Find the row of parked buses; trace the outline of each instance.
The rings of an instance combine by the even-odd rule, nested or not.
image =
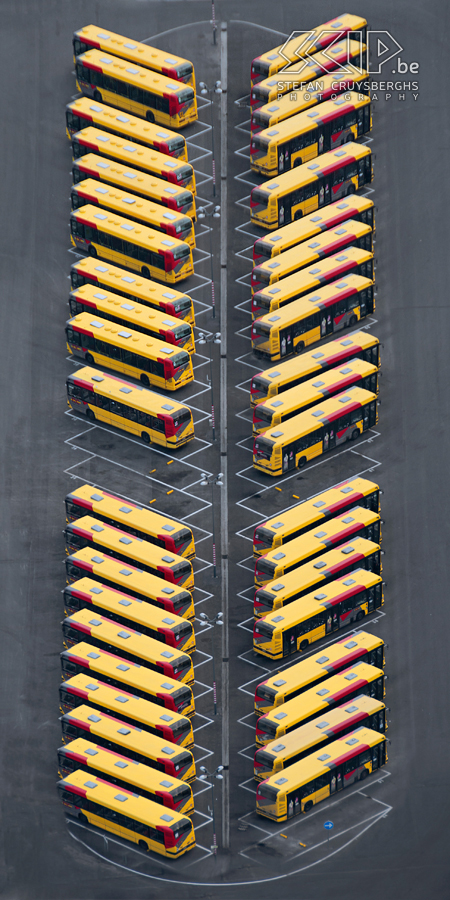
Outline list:
[[[365,19],[345,14],[309,32],[301,48],[299,36],[252,61],[250,163],[252,171],[268,179],[251,190],[250,219],[264,230],[254,243],[251,281],[252,349],[269,366],[252,377],[250,393],[253,416],[253,464],[256,469],[278,478],[376,425],[380,361],[379,339],[357,326],[375,309],[374,251],[375,211],[373,201],[357,192],[372,181],[371,147],[361,141],[372,129]],[[384,605],[379,486],[357,476],[265,520],[254,529],[255,583],[253,645],[255,653],[282,666],[257,686],[255,694],[256,746],[254,769],[257,813],[281,823],[369,775],[386,762],[385,651],[383,640],[359,628],[361,622]],[[326,639],[323,649],[290,666],[289,658]],[[346,636],[334,642],[332,635],[353,625]]]
[[[151,443],[176,449],[195,436],[191,408],[152,388],[172,393],[193,380],[194,314],[192,299],[174,286],[193,273],[192,249],[195,245],[195,175],[187,157],[186,139],[176,131],[196,120],[195,74],[190,61],[91,25],[76,32],[72,40],[77,84],[81,95],[66,107],[66,129],[73,155],[70,228],[72,244],[83,254],[72,267],[66,340],[69,353],[82,364],[67,380],[68,406],[91,420],[110,424]],[[64,620],[59,693],[63,744],[58,751],[58,791],[67,815],[135,843],[144,850],[175,859],[195,846],[192,783],[197,775],[193,756],[194,674],[192,656],[195,651],[193,580],[194,539],[191,529],[176,520],[94,486],[85,483],[66,496]]]

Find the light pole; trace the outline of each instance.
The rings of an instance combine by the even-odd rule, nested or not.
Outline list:
[[[202,774],[198,777],[203,780],[211,779],[212,804],[210,811],[212,816],[213,830],[213,844],[211,848],[215,856],[217,854],[216,828],[215,823],[214,794],[214,779],[223,780],[222,772],[224,767],[220,764],[212,774],[203,766],[199,767]]]
[[[215,441],[215,414],[214,409],[213,386],[212,361],[212,350],[211,345],[212,343],[219,344],[221,343],[221,333],[216,333],[206,337],[203,332],[200,332],[198,338],[198,344],[210,344],[210,352],[209,356],[210,362],[210,377],[211,399],[211,411],[212,427],[213,441]]]
[[[213,106],[212,98],[210,96],[211,114],[211,122],[212,144],[212,168],[213,190],[213,196],[215,197],[216,193],[215,174],[215,159],[214,136]],[[201,89],[201,94],[203,95],[222,94],[221,81],[216,81],[213,88],[209,88],[205,82],[199,82],[199,86]]]
[[[215,318],[215,299],[214,276],[213,264],[212,241],[212,227],[209,227],[209,240],[210,256],[211,278],[212,309],[212,317]],[[213,211],[209,213],[202,207],[197,207],[197,218],[200,220],[207,217],[220,218],[220,206],[214,206]]]
[[[223,473],[220,473],[216,476],[208,476],[204,473],[202,473],[200,483],[202,486],[211,485],[211,493],[212,525],[213,549],[213,567],[214,579],[216,576],[216,552],[214,514],[214,485],[222,486],[223,482],[219,479],[223,478]]]
[[[202,621],[202,626],[211,625],[211,649],[213,673],[213,687],[214,709],[214,715],[217,715],[217,695],[216,684],[215,667],[214,644],[214,625],[223,626],[223,619],[222,621],[223,613],[219,611],[213,618],[204,613],[200,613],[199,617]]]

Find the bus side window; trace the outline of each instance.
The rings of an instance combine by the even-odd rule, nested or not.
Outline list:
[[[110,402],[110,410],[112,414],[122,417],[124,417],[124,410],[122,404],[119,403],[111,399]]]
[[[103,396],[97,393],[96,398],[96,406],[105,410],[108,411],[110,410],[110,402],[109,398]]]

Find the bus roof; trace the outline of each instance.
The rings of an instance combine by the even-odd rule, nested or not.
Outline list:
[[[297,244],[312,237],[328,228],[332,228],[349,219],[354,214],[373,207],[375,203],[367,197],[356,194],[350,194],[345,198],[313,212],[258,238],[255,242],[255,245],[263,244],[270,248],[272,256],[279,254],[278,247],[287,247],[293,244]]]
[[[103,184],[96,179],[87,178],[72,186],[72,191],[75,190],[79,195],[91,199],[93,203],[121,213],[125,216],[148,221],[148,227],[157,227],[161,220],[166,220],[162,223],[166,226],[170,224],[174,226],[183,224],[187,221],[192,225],[190,217],[134,194],[130,194],[115,187]]]
[[[171,69],[175,73],[174,67],[189,65],[191,73],[194,67],[189,61],[176,55],[141,42],[128,39],[109,30],[90,24],[74,32],[74,38],[79,38],[82,42],[91,44],[94,49],[105,50],[119,57],[133,61],[151,70],[160,69],[168,74]]]
[[[370,104],[370,97],[366,95],[359,95],[354,92],[346,92],[335,99],[322,102],[310,110],[300,112],[260,131],[257,136],[258,140],[265,140],[268,144],[288,141],[297,135],[309,131],[315,126],[326,125],[337,117]]]
[[[273,445],[282,445],[294,439],[300,434],[305,434],[316,429],[322,424],[329,424],[349,412],[360,407],[364,404],[377,399],[376,394],[356,386],[352,386],[342,393],[322,402],[310,410],[298,414],[275,427],[275,431],[269,429],[256,439],[268,441]]]
[[[265,193],[270,196],[281,196],[301,187],[323,175],[329,174],[338,169],[347,162],[360,159],[371,154],[370,147],[353,142],[348,142],[338,149],[325,153],[318,158],[312,160],[270,179],[254,189]]]
[[[127,687],[141,690],[149,693],[164,694],[175,696],[182,691],[193,692],[189,686],[174,679],[169,676],[161,674],[140,664],[127,660],[110,652],[94,646],[84,641],[81,641],[75,645],[61,652],[61,658],[72,660],[90,669],[97,674],[113,678],[124,683]]]
[[[320,378],[318,382],[315,377],[283,392],[278,396],[264,400],[255,405],[255,414],[259,408],[282,414],[301,405],[306,405],[315,401],[321,402],[332,387],[334,392],[338,390],[345,390],[346,385],[354,381],[355,376],[363,378],[378,371],[377,366],[360,359],[351,359],[341,367],[334,367],[320,374]]]
[[[176,159],[152,148],[148,148],[135,142],[130,142],[93,126],[87,126],[72,136],[72,141],[81,142],[86,146],[90,147],[92,152],[96,152],[114,160],[118,159],[122,162],[129,163],[137,169],[145,169],[151,171],[164,172],[168,177],[178,170],[190,170],[192,179],[194,176],[192,166],[188,163]]]
[[[305,36],[301,34],[290,40],[256,57],[257,61],[267,62],[270,66],[271,73],[276,72],[284,68],[289,61],[297,61],[297,66],[301,65],[303,58],[300,54],[300,50],[306,45],[305,52],[313,52],[313,47],[319,49],[328,45],[335,39],[334,35],[340,36],[364,28],[367,24],[366,19],[350,14],[343,15],[335,17],[310,31]]]
[[[151,145],[153,141],[160,143],[171,141],[181,142],[185,148],[186,143],[185,138],[179,133],[156,124],[124,112],[116,108],[94,101],[90,98],[83,96],[76,99],[67,105],[66,109],[103,127],[109,131],[117,129],[120,133],[125,134],[131,139]]]
[[[319,310],[325,302],[333,303],[337,297],[348,296],[373,284],[372,280],[360,275],[339,273],[343,263],[358,265],[373,259],[373,253],[351,246],[341,251],[309,265],[303,269],[283,278],[276,284],[262,288],[253,294],[253,301],[257,304],[258,299],[263,297],[276,304],[271,312],[258,317],[258,321],[271,321],[268,317],[279,316],[284,318],[271,320],[279,323],[278,328],[301,316],[302,308],[293,305],[303,303],[306,315]],[[305,294],[297,299],[285,304],[280,309],[279,304],[291,295],[297,295],[315,284],[317,292],[314,296]],[[321,288],[324,280],[330,281],[333,277],[338,279]]]
[[[127,299],[116,293],[98,289],[94,285],[86,284],[72,291],[70,296],[79,298],[82,303],[92,306],[92,315],[97,312],[101,316],[104,311],[130,322],[152,330],[159,329],[170,329],[174,331],[187,324],[176,317],[169,318],[169,314],[143,304],[135,303],[131,305]]]
[[[109,233],[130,241],[142,247],[163,253],[169,249],[172,253],[185,248],[191,252],[189,245],[185,242],[171,236],[170,237],[159,231],[137,223],[92,204],[86,204],[79,209],[71,211],[71,218],[75,218],[84,224],[100,230],[105,230]]]
[[[67,380],[80,386],[94,391],[104,396],[108,396],[125,403],[125,394],[127,403],[140,410],[154,414],[168,414],[175,417],[183,411],[190,409],[185,405],[173,400],[168,401],[164,396],[118,377],[91,367],[81,367],[74,373],[68,376]]]
[[[93,336],[99,338],[108,343],[126,350],[130,350],[145,357],[162,361],[171,357],[175,358],[178,354],[189,354],[183,349],[159,339],[128,328],[123,326],[117,325],[92,313],[83,312],[78,314],[67,321],[66,325]]]
[[[291,271],[294,267],[299,270],[310,261],[321,258],[324,254],[330,255],[336,253],[344,239],[351,240],[356,240],[372,231],[371,226],[355,220],[349,219],[343,223],[316,236],[281,252],[275,259],[265,260],[252,269],[252,276],[257,278],[260,273],[264,273],[268,276],[274,275],[278,279],[284,279],[283,273]]]
[[[188,295],[172,288],[150,280],[138,274],[130,272],[124,269],[90,257],[86,257],[72,264],[71,269],[102,284],[106,283],[117,290],[119,294],[127,295],[131,294],[144,302],[157,304],[159,300],[169,301],[175,305],[186,298],[192,300]]]
[[[333,487],[310,498],[262,522],[259,526],[272,531],[275,536],[282,529],[287,530],[292,526],[310,523],[311,527],[327,514],[337,515],[343,507],[348,509],[349,497],[355,505],[374,490],[379,490],[379,486],[375,483],[360,477],[356,477],[337,484]]]
[[[129,63],[120,57],[107,55],[103,50],[92,49],[77,57],[77,62],[93,66],[114,77],[122,80],[139,88],[159,94],[176,94],[193,89],[181,82],[162,74],[137,65],[130,67]]]
[[[335,72],[320,75],[320,80],[301,89],[296,89],[297,99],[292,99],[290,95],[277,96],[276,100],[269,101],[258,108],[253,115],[258,118],[264,116],[277,122],[281,121],[320,102],[322,95],[332,90],[336,93],[336,90],[342,91],[341,83],[349,84],[368,78],[368,72],[360,69],[354,65],[346,61],[344,74],[339,75]],[[290,70],[293,66],[277,74],[276,79],[270,79],[276,82],[273,86],[278,88],[278,83],[285,82],[293,83],[293,74]],[[354,44],[358,50],[360,46],[359,42],[349,40],[349,44]],[[256,87],[266,86],[271,87],[266,81],[262,81]],[[332,50],[336,50],[339,45],[335,44]],[[304,64],[309,65],[306,59]],[[316,55],[312,60],[316,61]]]
[[[92,176],[104,181],[119,185],[125,189],[141,196],[160,197],[167,200],[176,198],[187,194],[191,197],[191,202],[194,203],[194,198],[190,190],[164,180],[153,175],[113,161],[109,162],[104,158],[94,153],[90,153],[72,161],[73,168],[80,169]]]

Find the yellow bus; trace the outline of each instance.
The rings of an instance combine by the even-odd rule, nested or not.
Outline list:
[[[313,291],[320,291],[331,283],[332,291],[339,285],[339,279],[348,278],[352,275],[356,275],[374,282],[374,260],[371,252],[353,246],[349,246],[343,250],[307,266],[303,269],[285,277],[277,284],[262,288],[253,294],[252,303],[252,320],[279,310],[287,304],[291,305],[294,300],[305,298],[308,302],[316,297],[321,300],[321,293],[311,295]],[[294,248],[293,251],[287,251],[285,255],[291,258],[299,248]],[[322,337],[333,332],[328,322],[328,330],[324,329]],[[345,281],[341,290],[345,289],[346,285]],[[345,318],[345,325],[349,320]],[[301,249],[300,254],[305,255]],[[356,284],[361,282],[350,282]],[[351,324],[356,324],[356,320]],[[276,263],[275,259],[272,264]]]
[[[325,679],[320,685],[316,685],[306,690],[299,697],[294,697],[278,708],[264,714],[256,722],[256,744],[261,746],[288,733],[302,724],[306,724],[319,715],[342,703],[364,694],[379,700],[384,700],[385,692],[385,677],[382,669],[359,660],[348,668]]]
[[[315,752],[286,769],[282,775],[273,775],[258,785],[256,797],[256,812],[278,822],[285,821],[300,813],[308,812],[317,803],[362,780],[385,764],[387,760],[386,741],[385,735],[362,726],[353,732],[329,744],[326,748]]]
[[[384,602],[382,580],[380,576],[362,569],[355,569],[349,574],[341,576],[317,591],[308,593],[283,608],[282,612],[274,611],[256,621],[253,633],[253,650],[271,659],[282,659],[298,651],[303,652],[311,644],[334,632],[362,619],[382,606]]]
[[[145,731],[181,746],[191,748],[194,743],[192,724],[189,718],[174,712],[163,711],[160,706],[123,690],[118,694],[117,689],[90,676],[78,674],[61,684],[59,690],[60,709],[62,713],[70,712],[86,702],[93,708],[112,715],[119,716],[123,722],[140,727]]]
[[[69,616],[83,608],[112,619],[124,626],[132,625],[142,633],[178,650],[191,654],[196,648],[195,636],[191,622],[177,615],[171,614],[137,598],[119,591],[92,579],[85,577],[65,587],[64,595],[65,616]]]
[[[295,416],[274,431],[270,429],[262,435],[254,439],[253,454],[253,466],[258,470],[276,477],[303,466],[316,457],[347,442],[356,440],[362,433],[376,426],[378,419],[377,396],[354,385],[345,392],[325,401],[313,409]]]
[[[195,198],[192,193],[185,189],[166,182],[162,179],[145,173],[131,167],[127,167],[105,159],[93,153],[91,153],[73,161],[72,168],[72,177],[74,184],[78,184],[85,179],[95,179],[160,204],[175,212],[191,217],[195,222],[196,216]]]
[[[57,787],[59,796],[62,801],[65,813],[76,818],[79,822],[88,823],[138,845],[142,850],[151,851],[167,858],[177,858],[195,847],[195,834],[191,819],[174,811],[162,812],[160,805],[132,791],[123,789],[118,794],[116,786],[94,775],[87,775],[83,770],[78,770],[58,782]]]
[[[333,709],[309,723],[301,726],[283,737],[282,743],[274,741],[255,751],[254,759],[254,777],[256,781],[261,781],[289,767],[320,747],[328,745],[332,741],[344,736],[359,726],[372,729],[382,734],[387,730],[385,703],[363,695],[352,701],[350,705],[346,703]]]
[[[101,184],[95,179],[89,178],[71,186],[71,206],[73,210],[88,204],[100,206],[114,213],[122,214],[133,221],[154,229],[189,244],[191,248],[195,247],[195,237],[192,219],[188,216],[166,209],[160,204],[152,202],[109,185]]]
[[[184,405],[159,395],[142,387],[89,367],[84,367],[66,379],[68,406],[77,412],[81,412],[90,420],[104,422],[140,437],[147,444],[153,442],[164,447],[177,448],[194,438],[194,428],[191,410]]]
[[[356,569],[365,569],[380,576],[382,569],[379,545],[364,538],[357,537],[352,541],[344,544],[338,548],[325,552],[322,556],[298,566],[283,577],[282,581],[274,580],[256,590],[254,598],[254,616],[258,618],[281,609],[307,594],[315,588],[320,588],[339,577],[351,572]]]
[[[91,49],[106,51],[114,55],[148,69],[158,72],[162,75],[189,85],[195,90],[195,77],[193,64],[188,60],[163,50],[158,49],[147,44],[132,40],[123,36],[91,24],[75,32],[73,36],[73,47],[74,63],[77,56]]]
[[[306,90],[313,97],[317,92],[319,103],[328,83],[326,79],[331,75],[335,92],[340,93],[347,90],[357,90],[364,94],[370,91],[370,78],[367,69],[367,44],[358,40],[354,40],[348,37],[335,43],[326,50],[308,54],[308,58],[297,59],[294,63],[285,67],[276,74],[264,78],[252,87],[250,94],[250,106],[253,111],[271,103],[283,100],[285,94],[290,94],[291,102],[295,102],[300,92]],[[366,80],[360,81],[364,73]]]
[[[104,682],[120,690],[127,689],[134,695],[149,700],[163,708],[191,717],[195,714],[195,704],[191,687],[178,681],[174,678],[138,664],[126,661],[121,657],[82,641],[60,653],[62,680],[67,680],[77,674],[98,676]]]
[[[362,319],[374,312],[375,306],[374,281],[369,277],[353,273],[345,276],[344,280],[337,280],[313,293],[309,293],[292,302],[284,304],[282,308],[263,315],[253,321],[251,333],[252,347],[257,357],[266,357],[273,361],[285,358],[295,353],[300,353],[308,346],[335,332],[355,326]],[[351,249],[345,253],[346,260],[357,254],[365,254],[365,252]],[[367,267],[364,262],[360,268]],[[292,280],[288,277],[285,282]]]
[[[142,304],[131,303],[125,298],[111,292],[102,291],[89,284],[77,289],[69,294],[69,306],[71,317],[75,317],[84,312],[90,314],[98,315],[107,320],[123,327],[131,327],[133,331],[172,345],[189,353],[195,353],[195,345],[193,332],[191,327],[188,323],[175,318],[171,319],[165,314],[157,310],[147,307]]]
[[[375,233],[375,217],[373,201],[367,197],[353,194],[344,199],[330,204],[319,212],[317,211],[280,228],[269,234],[258,238],[253,244],[253,265],[258,265],[266,260],[270,260],[300,243],[313,237],[330,228],[335,228],[349,219],[359,221],[369,226]]]
[[[130,565],[124,567],[123,563],[104,553],[97,550],[94,554],[90,548],[86,547],[66,558],[66,583],[70,584],[84,577],[92,577],[102,584],[117,590],[122,589],[127,593],[170,614],[174,614],[186,619],[193,619],[195,615],[193,600],[190,592]]]
[[[78,770],[93,775],[106,778],[117,787],[131,790],[144,797],[181,814],[191,816],[195,810],[191,786],[177,778],[168,780],[147,765],[133,761],[122,754],[112,752],[99,745],[81,737],[58,749],[58,775],[63,778]]]
[[[370,76],[366,70],[361,71],[358,67],[347,63],[345,76],[333,73],[321,75],[319,80],[310,79],[308,91],[306,84],[302,81],[302,89],[292,90],[294,76],[289,72],[289,68],[279,76],[282,87],[275,94],[271,101],[260,105],[258,99],[251,107],[252,111],[250,128],[252,136],[267,128],[271,128],[291,117],[314,107],[319,103],[333,99],[344,93],[353,92],[360,94],[369,92],[366,85]],[[285,93],[283,89],[287,82],[291,91]],[[265,86],[265,82],[261,82],[255,91]],[[358,53],[360,44],[354,42]],[[277,88],[279,81],[275,79]]]
[[[252,136],[250,143],[250,166],[253,171],[269,178],[290,170],[340,146],[369,134],[372,128],[371,100],[367,95],[349,92],[319,104],[312,110],[301,112]]]
[[[320,158],[283,173],[259,186],[252,189],[250,199],[250,213],[252,223],[268,230],[273,230],[334,201],[338,200],[370,183],[373,177],[371,151],[369,147],[353,142],[349,142],[339,149],[325,153]]]
[[[268,287],[318,261],[349,247],[361,249],[373,254],[373,235],[370,226],[354,220],[348,221],[324,233],[295,246],[285,251],[274,259],[263,262],[253,267],[251,275],[251,288],[252,294]]]
[[[118,528],[89,515],[85,515],[74,522],[66,524],[65,534],[66,552],[69,555],[85,547],[105,553],[126,564],[130,562],[142,570],[189,591],[194,589],[194,575],[191,561],[176,554],[169,554],[163,549],[147,541],[129,534]]]
[[[72,135],[89,126],[94,125],[103,130],[151,148],[172,157],[188,162],[188,155],[185,137],[173,131],[165,129],[134,116],[126,115],[113,107],[93,102],[88,97],[80,97],[66,106],[66,135],[71,140]]]
[[[355,384],[362,388],[378,395],[378,367],[357,358],[348,361],[345,365],[330,369],[311,379],[284,391],[282,395],[256,404],[253,409],[253,435],[255,436],[277,425],[310,408],[319,402]]]
[[[367,21],[359,16],[348,14],[344,14],[328,21],[302,36],[296,33],[296,37],[260,55],[251,61],[251,86],[285,68],[287,62],[296,63],[299,68],[303,62],[301,50],[306,55],[312,54],[327,47],[334,46],[336,42],[348,36],[352,37],[354,32],[359,42],[366,42],[367,32]]]
[[[149,339],[146,335],[128,328],[123,329],[103,318],[87,313],[82,313],[66,322],[66,345],[70,354],[88,364],[104,365],[113,370],[134,378],[146,386],[150,385],[171,391],[178,390],[194,380],[192,359],[189,353],[184,350],[177,351],[174,346],[156,338]]]
[[[154,229],[132,223],[127,219],[97,208],[95,205],[88,204],[80,209],[71,211],[70,217],[71,241],[73,245],[87,254],[127,266],[148,278],[152,277],[165,283],[175,283],[192,275],[194,271],[191,246],[175,238],[169,238]]]
[[[255,529],[253,539],[253,554],[256,558],[261,554],[281,546],[318,525],[326,522],[331,518],[357,506],[364,507],[377,513],[380,513],[380,490],[377,484],[363,478],[357,477],[339,483],[333,487],[312,497],[260,523]]]
[[[171,552],[190,559],[195,558],[195,544],[192,530],[187,526],[161,513],[148,509],[129,500],[125,500],[100,488],[85,483],[69,493],[65,499],[66,522],[70,523],[87,514],[103,520],[113,525],[118,525],[124,530]]]
[[[133,275],[124,269],[110,265],[106,265],[88,257],[72,263],[70,276],[72,289],[76,290],[82,286],[88,284],[113,292],[131,300],[156,309],[166,314],[188,322],[192,326],[196,325],[192,298],[187,295],[144,278]]]
[[[95,647],[99,647],[106,651],[115,652],[119,651],[123,658],[139,664],[144,664],[161,673],[165,673],[165,665],[168,661],[167,674],[171,677],[190,685],[194,682],[193,664],[189,655],[175,649],[164,647],[161,642],[142,634],[128,626],[126,630],[118,623],[97,614],[94,617],[88,609],[82,609],[63,620],[62,626],[64,647],[68,649],[78,643],[87,640]]]
[[[382,639],[367,632],[359,631],[328,645],[315,654],[272,675],[267,679],[259,683],[255,691],[255,702],[254,709],[257,716],[263,715],[283,705],[301,694],[309,688],[359,661],[365,662],[380,669],[385,667],[385,646]],[[375,581],[364,569],[359,571],[368,577],[368,583]],[[256,624],[263,624],[266,619]]]
[[[129,65],[123,60],[93,49],[77,57],[75,66],[77,88],[81,93],[97,102],[114,106],[166,127],[178,129],[195,122],[198,118],[195,92],[192,88],[172,79],[139,66]]]
[[[184,188],[194,194],[196,190],[194,170],[190,164],[171,158],[157,151],[117,137],[92,126],[89,126],[71,137],[73,159],[78,159],[85,155],[94,153],[111,161],[126,165],[130,165],[137,170]]]
[[[77,738],[84,738],[115,752],[124,752],[129,759],[140,762],[166,774],[189,783],[196,779],[195,762],[191,751],[179,747],[147,733],[132,725],[124,726],[120,719],[97,712],[87,705],[82,705],[76,709],[76,714],[68,713],[60,718],[62,729],[62,738],[65,745]]]
[[[318,531],[312,530],[290,541],[281,548],[277,548],[257,558],[255,562],[255,586],[261,586],[283,577],[288,573],[302,564],[329,550],[357,537],[362,537],[377,544],[381,544],[381,521],[378,513],[356,506],[350,510],[340,514],[325,524],[321,525]]]

